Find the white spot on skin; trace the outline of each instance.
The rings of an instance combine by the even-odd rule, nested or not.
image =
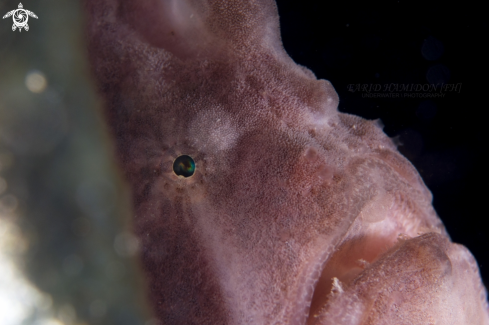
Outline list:
[[[328,114],[320,113],[313,113],[311,112],[308,116],[309,124],[315,128],[321,129],[323,132],[325,128],[329,126],[329,123],[330,119]]]
[[[403,233],[399,233],[397,239],[397,240],[403,242],[401,241],[406,241],[410,239],[411,237],[408,235]]]
[[[358,259],[360,260],[357,260],[356,264],[362,268],[363,269],[364,269],[369,265],[369,261],[368,263],[367,261],[363,259]]]
[[[340,294],[344,292],[342,285],[338,278],[334,277],[332,278],[332,282],[333,280],[331,293],[332,295],[336,294]]]
[[[204,111],[196,115],[189,128],[189,137],[192,143],[197,149],[207,153],[214,153],[234,147],[239,137],[239,133],[232,121],[227,113],[219,109],[208,111]]]

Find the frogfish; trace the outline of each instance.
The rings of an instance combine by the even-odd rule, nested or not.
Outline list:
[[[295,63],[286,53],[281,42],[277,9],[274,0],[86,0],[88,49],[92,68],[104,105],[104,114],[115,144],[117,161],[131,189],[133,210],[133,231],[140,243],[140,258],[148,286],[147,299],[159,324],[305,324],[309,325],[398,324],[489,324],[487,296],[475,259],[466,247],[452,242],[432,205],[432,195],[411,163],[398,152],[396,143],[382,131],[382,123],[338,112],[339,98],[330,82],[317,79],[312,71]]]

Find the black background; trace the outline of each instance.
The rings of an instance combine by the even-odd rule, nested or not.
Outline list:
[[[485,159],[488,155],[487,128],[485,114],[488,109],[486,91],[488,47],[487,20],[481,7],[468,2],[452,4],[439,1],[426,2],[420,5],[404,1],[387,1],[365,2],[361,5],[351,2],[300,1],[278,0],[282,39],[286,50],[294,61],[311,69],[319,79],[330,79],[340,98],[339,110],[369,119],[380,118],[385,126],[384,132],[391,137],[398,136],[403,145],[398,148],[417,168],[434,197],[433,204],[453,241],[467,246],[477,259],[485,285],[489,285],[489,228],[486,223],[487,213],[486,208],[488,179]],[[432,83],[461,84],[460,91],[446,91],[444,98],[366,98],[363,92],[348,91],[348,84],[392,84],[428,84]]]

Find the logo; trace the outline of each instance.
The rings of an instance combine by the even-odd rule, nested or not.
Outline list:
[[[30,16],[37,19],[38,17],[32,12],[28,10],[23,9],[23,7],[22,3],[19,3],[18,8],[9,12],[3,16],[3,19],[13,16],[13,20],[12,31],[14,31],[18,28],[20,33],[23,27],[27,32],[29,29],[29,27],[27,23],[28,21],[28,16]]]

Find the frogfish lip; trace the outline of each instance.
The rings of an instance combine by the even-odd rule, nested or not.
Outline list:
[[[399,239],[406,235],[400,234],[398,231],[394,230],[389,233],[381,235],[375,234],[365,234],[343,239],[336,247],[323,250],[309,266],[309,271],[301,285],[302,287],[301,294],[296,301],[295,308],[295,312],[291,314],[291,324],[304,325],[319,324],[317,319],[326,308],[331,297],[336,294],[340,293],[346,288],[372,263],[378,260],[384,254],[397,244]]]

